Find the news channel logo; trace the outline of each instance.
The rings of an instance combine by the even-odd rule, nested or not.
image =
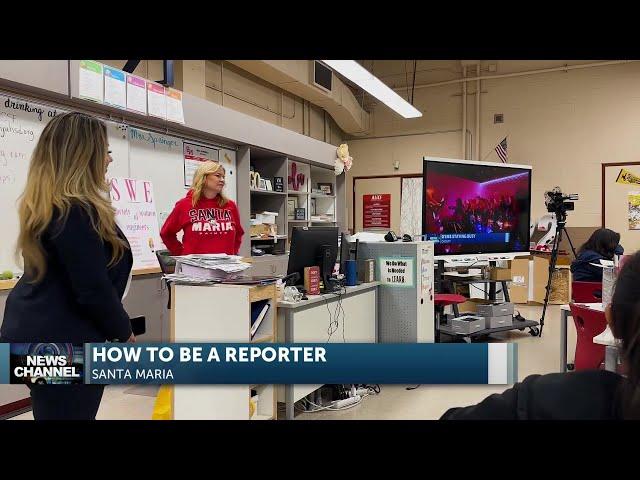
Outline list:
[[[84,376],[84,349],[82,344],[62,343],[12,343],[10,347],[10,384],[82,384]]]

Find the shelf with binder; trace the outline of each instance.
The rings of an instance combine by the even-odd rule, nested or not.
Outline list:
[[[171,342],[238,343],[273,343],[277,337],[277,294],[275,285],[260,286],[238,285],[180,285],[172,284],[173,307],[171,311]],[[173,402],[173,419],[250,419],[251,385],[176,385],[174,389]],[[272,385],[260,385],[260,400],[257,413],[260,417],[253,418],[276,418],[276,392]],[[261,313],[265,305],[268,305],[252,337],[252,310]],[[221,305],[224,305],[225,315],[219,315]]]

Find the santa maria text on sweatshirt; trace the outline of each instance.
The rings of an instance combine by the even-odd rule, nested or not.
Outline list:
[[[194,208],[192,201],[192,191],[190,190],[184,198],[177,202],[172,212],[167,219],[160,232],[162,240],[173,255],[181,255],[215,253],[237,254],[244,234],[236,204],[230,199],[224,206],[220,206],[218,198],[212,199],[201,197]],[[176,233],[183,231],[182,244],[177,240]]]

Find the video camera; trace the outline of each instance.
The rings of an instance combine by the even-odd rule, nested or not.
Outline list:
[[[554,213],[558,216],[565,216],[567,211],[571,211],[574,210],[574,201],[579,200],[579,194],[572,194],[566,195],[562,193],[560,187],[555,187],[553,190],[545,192],[545,204],[549,213]],[[572,199],[573,201],[567,201]]]

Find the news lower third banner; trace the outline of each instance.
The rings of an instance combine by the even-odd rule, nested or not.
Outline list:
[[[420,343],[414,344],[369,344],[365,343],[295,344],[196,343],[146,344],[94,343],[90,344],[49,343],[0,343],[0,383],[5,384],[307,384],[510,384],[517,382],[517,344]]]

